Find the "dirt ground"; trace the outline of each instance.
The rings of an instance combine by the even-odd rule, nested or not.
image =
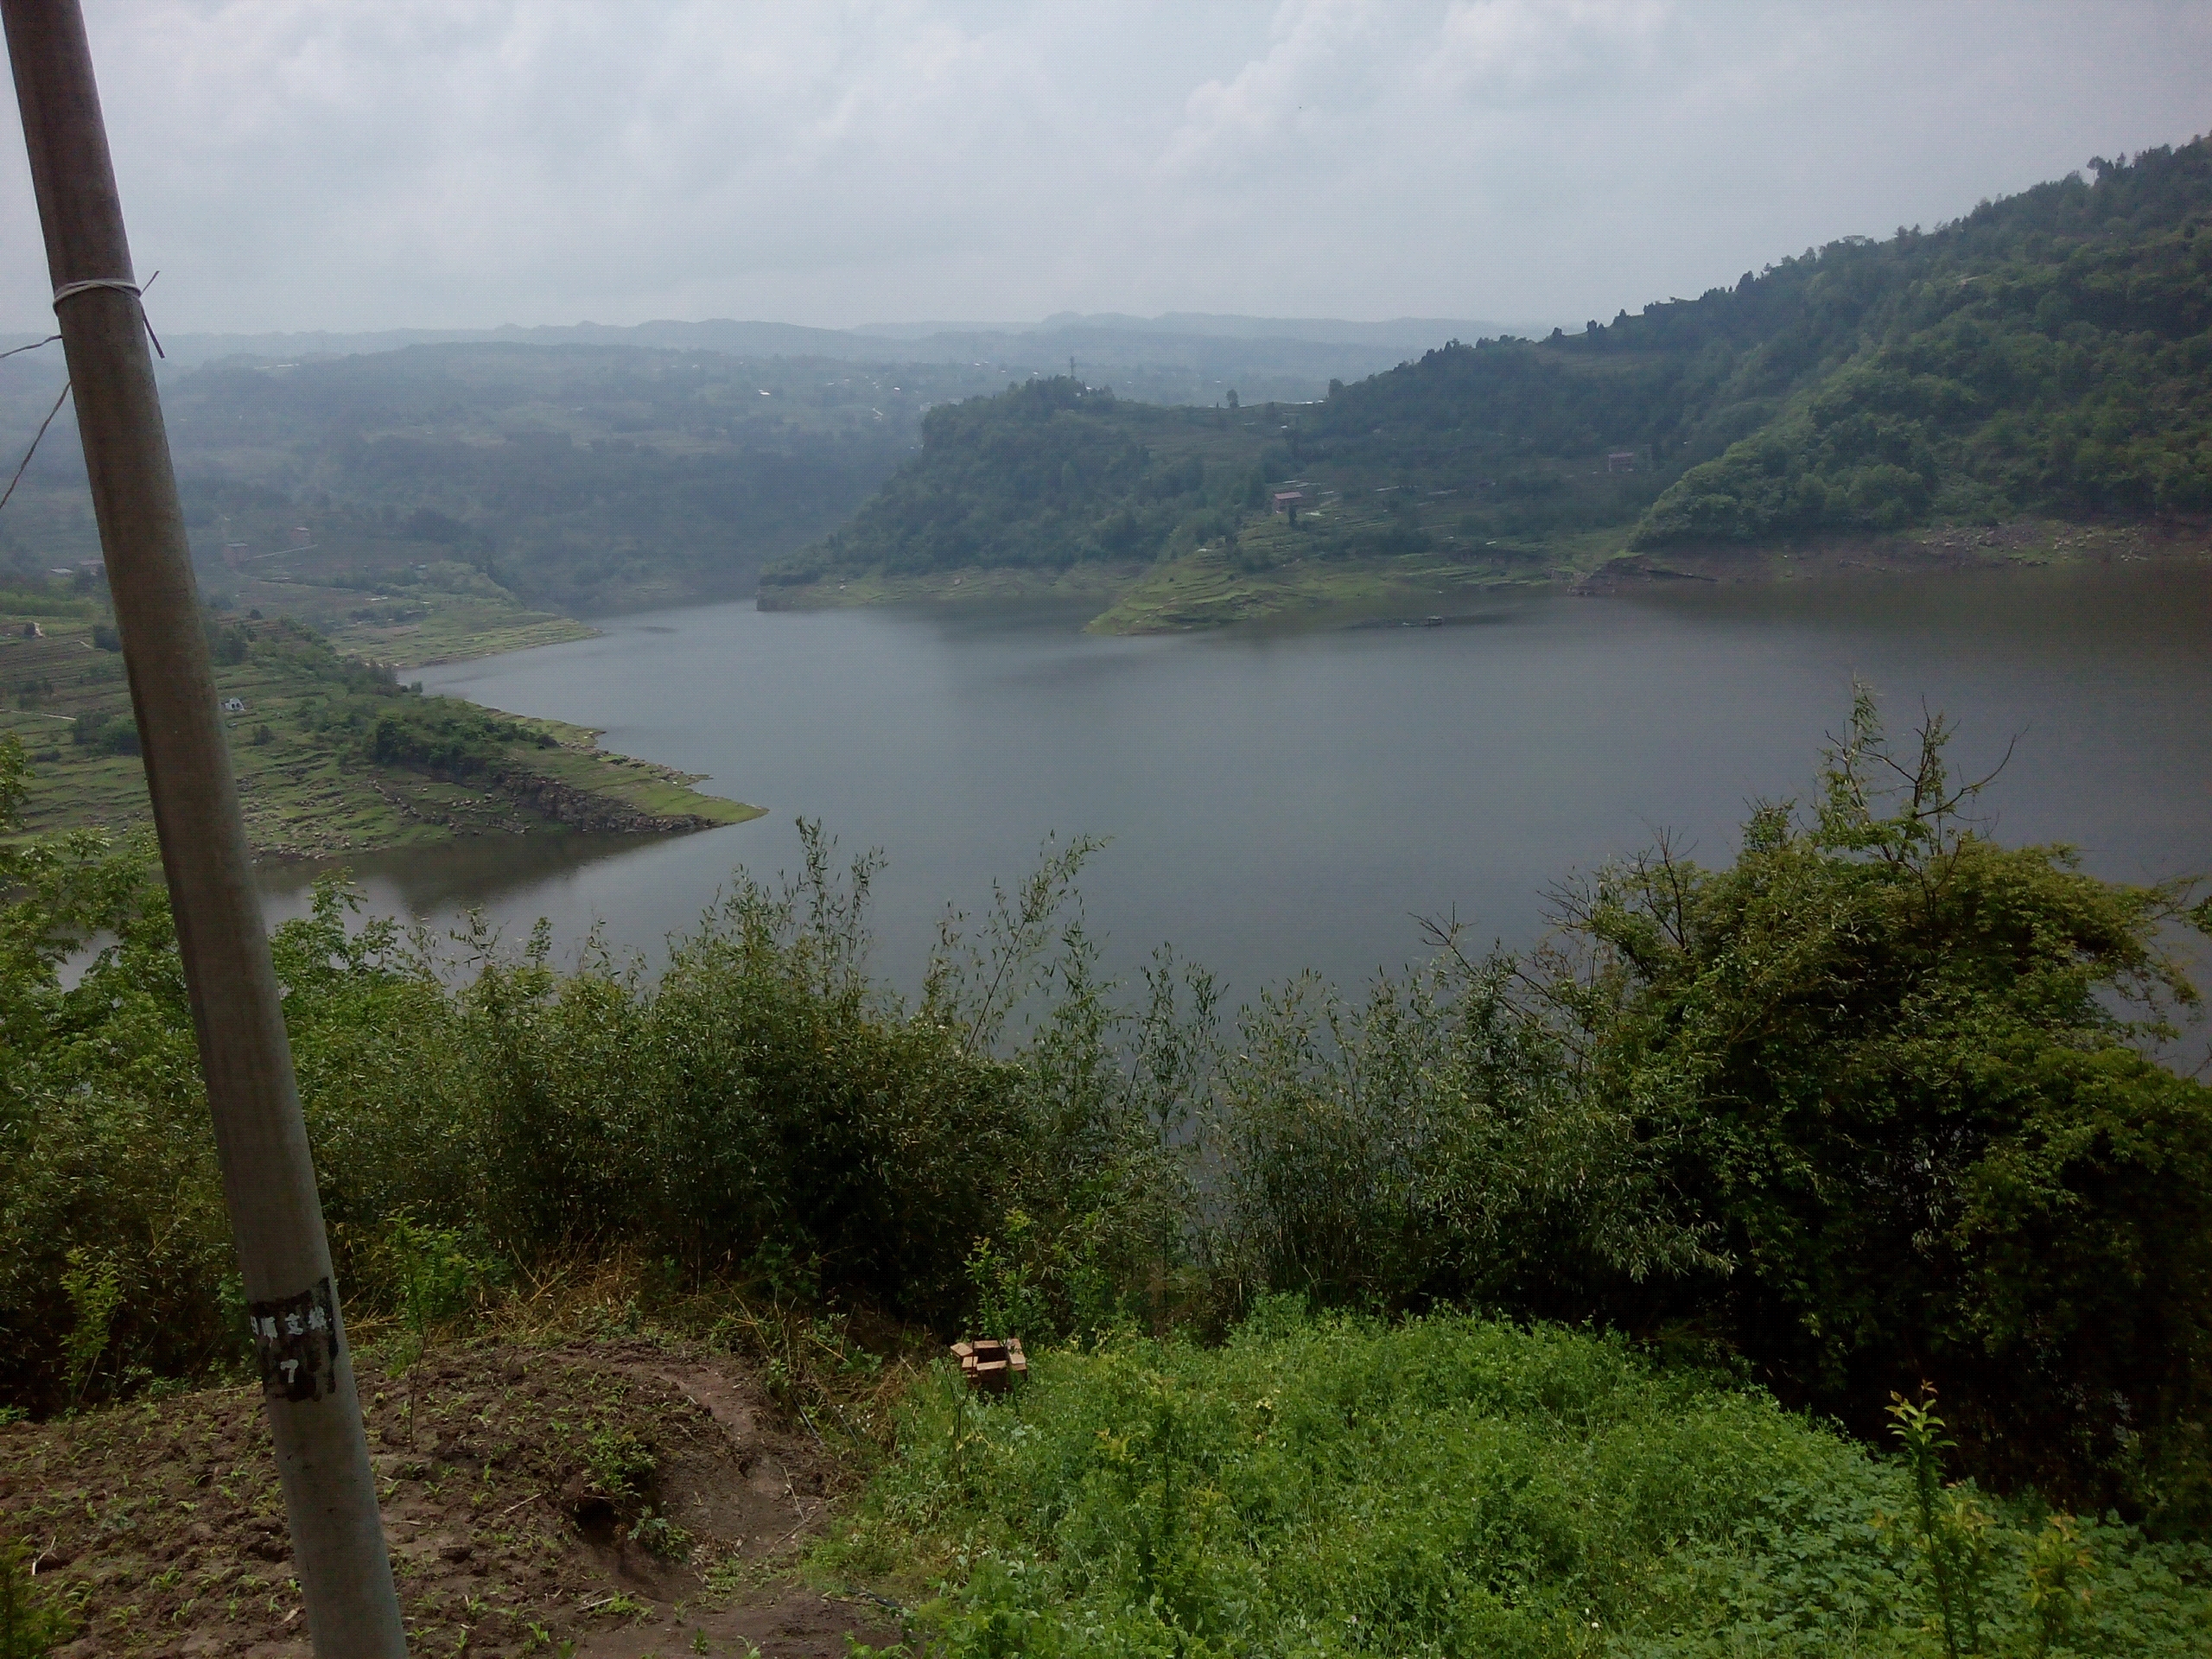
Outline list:
[[[564,1653],[583,1659],[709,1655],[845,1656],[849,1640],[887,1649],[901,1639],[894,1609],[804,1586],[790,1572],[796,1556],[851,1484],[852,1475],[809,1427],[786,1422],[743,1362],[694,1348],[634,1344],[435,1350],[409,1376],[361,1367],[360,1388],[410,1649],[417,1655]],[[132,1403],[70,1421],[0,1427],[0,1536],[26,1540],[36,1590],[73,1618],[77,1632],[60,1655],[245,1655],[258,1659],[310,1659],[259,1391],[240,1387]]]

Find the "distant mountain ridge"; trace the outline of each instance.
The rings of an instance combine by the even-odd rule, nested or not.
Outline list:
[[[764,583],[785,590],[865,572],[921,575],[993,560],[1047,569],[1087,561],[1225,560],[1243,571],[1329,559],[1421,554],[1563,567],[1595,549],[1774,547],[1832,534],[1886,535],[1933,524],[1992,524],[2015,518],[2145,519],[2212,512],[2212,140],[2141,152],[1988,204],[1953,223],[1885,239],[1848,236],[1706,291],[1538,339],[1461,335],[1307,404],[1192,412],[1228,419],[1177,424],[1084,391],[1085,374],[925,416],[922,448],[845,527],[764,572]],[[1052,337],[1168,341],[1171,320],[1090,319]],[[1266,485],[1295,480],[1307,514],[1296,536],[1278,534]],[[1270,351],[1314,350],[1300,340],[1271,340]]]
[[[1402,317],[1376,321],[1325,319],[1279,318],[1174,311],[1149,318],[1113,313],[1085,314],[1062,312],[1046,318],[1038,327],[1040,332],[1075,330],[1123,332],[1147,335],[1188,335],[1239,340],[1298,340],[1320,344],[1352,345],[1421,352],[1455,339],[1469,340],[1516,331],[1515,326],[1484,321]],[[1522,331],[1544,333],[1541,325],[1517,325]]]
[[[657,320],[638,324],[502,325],[486,328],[173,334],[165,335],[163,372],[170,374],[233,358],[281,363],[378,353],[418,346],[471,345],[605,346],[715,353],[744,358],[809,358],[870,363],[982,363],[1016,375],[1065,372],[1070,356],[1089,378],[1141,378],[1123,391],[1160,400],[1211,404],[1234,387],[1248,398],[1306,400],[1319,397],[1331,378],[1359,378],[1451,340],[1503,331],[1497,323],[1403,317],[1377,322],[1172,312],[1150,319],[1122,314],[1062,312],[1038,321],[874,323],[849,330],[755,320]],[[28,335],[0,337],[0,346],[30,342]],[[1146,371],[1172,371],[1165,385]]]

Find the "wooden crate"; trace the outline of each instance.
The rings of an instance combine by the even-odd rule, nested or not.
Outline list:
[[[963,1339],[951,1344],[951,1352],[959,1360],[964,1381],[973,1389],[1001,1394],[1009,1389],[1015,1378],[1026,1375],[1027,1365],[1020,1338]]]

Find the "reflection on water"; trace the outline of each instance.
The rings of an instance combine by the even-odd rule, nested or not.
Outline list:
[[[1224,973],[1238,995],[1306,965],[1349,983],[1421,953],[1417,917],[1456,914],[1482,938],[1532,938],[1548,885],[1675,830],[1709,861],[1726,858],[1749,800],[1801,793],[1862,678],[1902,728],[1929,706],[1957,720],[1961,766],[1985,770],[2018,744],[1986,804],[2006,839],[2075,842],[2097,873],[2134,880],[2212,868],[2212,568],[2164,566],[1716,589],[1682,584],[1646,595],[1587,601],[1550,593],[1485,600],[1459,626],[1100,640],[1079,633],[1080,613],[762,614],[739,604],[616,620],[600,638],[423,671],[429,689],[605,728],[609,747],[698,772],[772,814],[754,823],[670,841],[539,836],[355,861],[377,908],[445,919],[479,904],[513,937],[544,914],[566,945],[601,923],[611,944],[656,956],[670,931],[690,926],[740,861],[764,876],[796,866],[795,817],[821,818],[849,849],[880,845],[893,861],[877,889],[885,969],[911,984],[944,902],[987,904],[992,880],[1019,876],[1047,833],[1109,836],[1084,882],[1086,918],[1122,970],[1162,940]],[[296,908],[305,877],[272,871],[271,896]]]
[[[275,866],[263,875],[262,883],[266,902],[287,908],[322,874],[341,871],[349,875],[378,909],[406,915],[427,915],[495,901],[510,893],[579,873],[595,862],[639,851],[639,842],[623,836],[549,833],[540,835],[477,836],[429,850],[399,850],[353,855],[348,859]]]

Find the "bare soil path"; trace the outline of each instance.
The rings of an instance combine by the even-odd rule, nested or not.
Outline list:
[[[790,1427],[744,1362],[703,1350],[642,1343],[434,1351],[410,1375],[362,1367],[360,1386],[403,1605],[416,1655],[569,1653],[580,1659],[673,1659],[678,1655],[844,1656],[849,1638],[881,1648],[900,1639],[891,1614],[865,1599],[837,1599],[798,1583],[790,1568],[855,1477],[808,1428]],[[255,1390],[239,1387],[138,1402],[65,1421],[0,1427],[0,1534],[26,1541],[38,1591],[71,1612],[78,1633],[61,1655],[253,1656],[253,1659],[309,1659],[275,1472]]]

